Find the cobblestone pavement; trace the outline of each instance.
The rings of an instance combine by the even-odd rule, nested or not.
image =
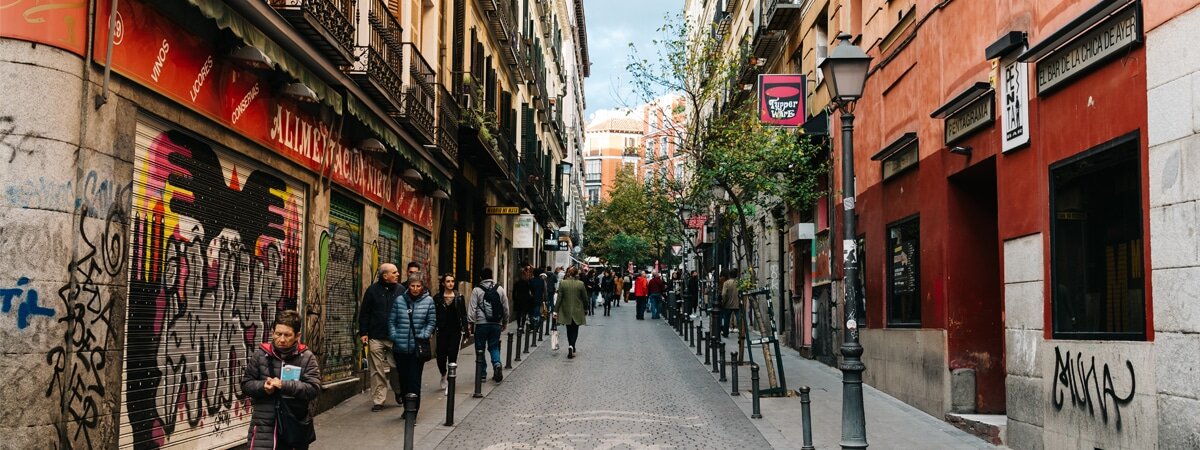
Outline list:
[[[670,327],[658,320],[635,321],[633,303],[614,309],[612,317],[601,316],[601,307],[580,332],[576,359],[566,359],[566,327],[559,327],[563,349],[530,354],[523,365],[493,391],[443,440],[438,448],[451,449],[704,449],[771,448],[765,439],[720,385],[714,382]]]

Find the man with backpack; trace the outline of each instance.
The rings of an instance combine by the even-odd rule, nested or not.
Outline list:
[[[500,383],[503,379],[500,343],[500,336],[506,330],[509,314],[508,300],[505,289],[493,279],[493,273],[491,268],[483,268],[481,274],[482,280],[473,290],[468,308],[468,320],[475,336],[475,347],[477,351],[485,349],[489,351],[494,372],[493,380]],[[478,376],[485,377],[486,373],[482,373]]]

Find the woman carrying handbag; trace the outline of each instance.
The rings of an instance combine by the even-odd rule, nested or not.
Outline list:
[[[448,273],[440,276],[440,284],[441,290],[435,298],[436,304],[437,330],[436,328],[437,344],[436,355],[438,368],[441,375],[440,388],[444,393],[447,389],[447,377],[448,363],[456,363],[463,338],[463,333],[467,328],[467,318],[465,300],[455,287],[455,277]]]
[[[245,367],[240,384],[243,394],[253,399],[253,410],[248,435],[248,448],[253,449],[306,449],[315,439],[315,432],[307,404],[318,395],[321,389],[319,367],[314,354],[302,343],[298,343],[301,321],[300,315],[294,310],[281,311],[274,323],[271,342],[262,344],[250,357]]]
[[[404,396],[411,393],[417,396],[416,406],[419,411],[420,403],[421,378],[425,362],[432,358],[432,354],[429,340],[436,326],[436,309],[434,300],[425,289],[420,277],[414,276],[409,278],[407,285],[408,289],[394,300],[389,322],[389,334],[393,343],[393,354],[399,379],[400,391],[397,395],[399,403],[403,404]]]

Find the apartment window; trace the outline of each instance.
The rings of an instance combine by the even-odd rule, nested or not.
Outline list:
[[[661,157],[665,158],[668,157],[668,137],[663,135],[660,139],[660,149]]]
[[[1052,222],[1051,235],[1053,334],[1055,338],[1145,340],[1145,294],[1142,192],[1140,173],[1138,135],[1133,134],[1102,145],[1098,148],[1051,167],[1050,174]]]
[[[601,160],[588,160],[586,163],[586,181],[590,182],[599,181],[601,180]]]
[[[655,156],[656,152],[656,141],[652,139],[647,139],[647,149],[644,156],[647,163],[651,162]]]
[[[592,188],[588,188],[588,205],[597,205],[600,201],[600,189],[594,187]]]
[[[887,270],[888,286],[887,307],[889,327],[921,327],[920,253],[919,220],[914,217],[888,226],[888,253]]]
[[[823,11],[815,21],[814,31],[816,44],[815,53],[815,64],[814,68],[816,81],[819,85],[823,80],[823,72],[819,69],[820,65],[828,55],[828,47],[829,43],[828,32],[828,19],[827,12]]]
[[[674,165],[674,178],[677,180],[682,180],[684,177],[684,165],[682,161],[677,161]]]

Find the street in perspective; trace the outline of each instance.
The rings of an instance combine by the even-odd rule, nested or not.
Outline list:
[[[0,449],[574,449],[854,449],[1200,450],[1200,114],[1200,0],[0,0],[0,378]]]

